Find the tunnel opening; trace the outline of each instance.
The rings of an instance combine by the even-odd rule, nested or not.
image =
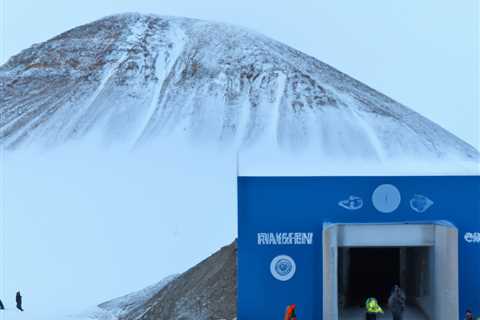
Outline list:
[[[450,224],[445,222],[431,223],[351,224],[325,224],[323,234],[323,319],[365,319],[365,301],[370,296],[377,297],[386,313],[380,319],[392,319],[392,315],[386,302],[392,286],[398,283],[405,292],[407,307],[403,315],[404,319],[414,320],[418,319],[441,320],[458,319],[459,310],[458,261],[458,230]]]
[[[338,257],[338,300],[341,319],[356,319],[364,312],[366,300],[370,297],[376,298],[384,310],[387,318],[391,316],[388,309],[388,299],[394,285],[398,285],[405,291],[407,307],[405,313],[412,319],[432,319],[431,280],[433,271],[432,252],[431,247],[340,247]]]

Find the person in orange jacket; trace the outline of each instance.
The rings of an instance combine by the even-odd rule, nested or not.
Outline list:
[[[294,304],[292,305],[287,306],[285,313],[284,320],[297,320],[296,313],[296,305]]]

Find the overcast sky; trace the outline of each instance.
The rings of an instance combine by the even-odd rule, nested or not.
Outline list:
[[[479,0],[406,0],[398,1],[364,0],[360,1],[346,0],[297,0],[293,1],[271,0],[118,0],[84,0],[80,1],[54,0],[3,0],[3,28],[2,62],[12,55],[36,42],[40,42],[68,29],[110,14],[132,11],[165,15],[185,16],[232,23],[256,30],[292,46],[321,60],[354,77],[428,117],[475,146],[480,148],[479,65]]]

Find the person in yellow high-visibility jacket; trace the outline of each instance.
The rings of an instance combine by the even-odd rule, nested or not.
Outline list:
[[[373,298],[368,298],[366,302],[366,320],[376,320],[378,314],[382,314],[384,313],[383,310],[378,303],[377,299]]]

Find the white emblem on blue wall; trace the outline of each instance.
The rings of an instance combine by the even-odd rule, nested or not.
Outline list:
[[[270,265],[270,269],[272,276],[276,279],[280,281],[287,281],[291,279],[295,275],[296,269],[296,265],[294,260],[290,257],[286,255],[279,255],[273,259]]]
[[[348,199],[340,201],[338,204],[340,206],[348,210],[357,210],[362,208],[363,206],[363,202],[362,198],[355,196],[351,195]]]
[[[465,241],[468,243],[473,243],[477,244],[480,243],[480,232],[467,232],[464,237]]]
[[[410,201],[410,207],[415,211],[419,213],[422,213],[428,210],[434,203],[432,200],[425,196],[421,195],[414,195],[414,196]]]
[[[372,196],[372,202],[375,208],[379,211],[383,213],[391,213],[395,211],[400,206],[401,202],[401,196],[400,192],[396,186],[389,184],[384,184],[377,187],[374,192]]]

